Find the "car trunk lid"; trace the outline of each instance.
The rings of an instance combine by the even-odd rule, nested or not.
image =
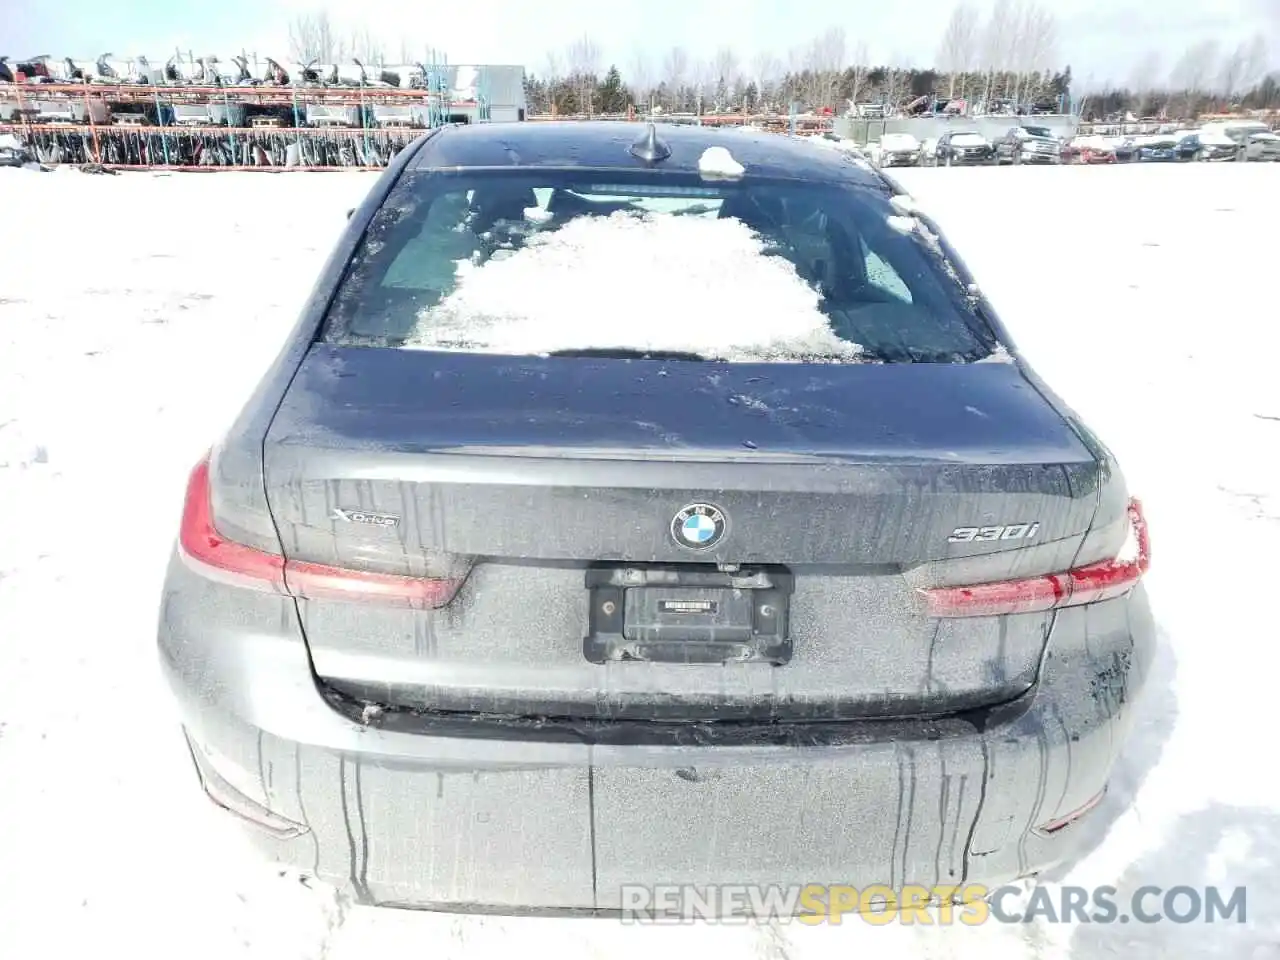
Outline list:
[[[946,713],[1015,697],[1035,680],[1049,613],[943,621],[928,617],[915,592],[922,585],[1056,572],[1071,565],[1095,517],[1100,479],[1096,461],[1075,432],[1013,364],[760,364],[489,355],[317,345],[304,360],[268,432],[265,463],[268,498],[286,556],[295,561],[456,583],[458,595],[439,609],[315,598],[298,601],[319,676],[352,696],[413,708],[605,718],[839,717]],[[718,539],[703,550],[680,541],[677,518],[695,504],[715,510]],[[779,602],[786,621],[786,644],[742,643],[736,630]],[[697,638],[718,640],[728,652],[699,662]],[[629,626],[600,622],[600,606],[610,598]]]

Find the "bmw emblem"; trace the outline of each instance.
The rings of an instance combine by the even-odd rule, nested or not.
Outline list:
[[[703,550],[716,546],[723,538],[727,529],[727,518],[723,511],[714,505],[703,503],[694,503],[685,506],[675,515],[671,523],[671,533],[673,538],[679,545],[696,550]]]

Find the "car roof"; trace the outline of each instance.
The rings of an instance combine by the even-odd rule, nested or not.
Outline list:
[[[807,142],[807,138],[795,137],[754,130],[656,123],[657,136],[671,148],[670,157],[650,165],[629,153],[630,146],[648,133],[650,124],[612,121],[525,121],[446,126],[427,137],[409,169],[416,170],[474,168],[534,169],[576,167],[615,171],[652,169],[696,175],[701,154],[710,147],[724,147],[752,175],[775,178],[850,182],[888,192],[887,182],[859,158]]]

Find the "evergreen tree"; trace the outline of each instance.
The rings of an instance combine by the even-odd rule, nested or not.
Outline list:
[[[630,97],[629,92],[623,82],[619,70],[615,65],[611,65],[597,88],[596,99],[599,111],[606,114],[617,114],[626,112],[630,104]]]

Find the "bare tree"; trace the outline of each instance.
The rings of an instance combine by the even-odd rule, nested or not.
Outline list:
[[[584,110],[590,116],[593,112],[594,87],[601,57],[599,45],[589,36],[584,34],[568,46],[566,53],[570,74],[578,93],[579,110]]]
[[[1217,41],[1210,39],[1198,43],[1187,49],[1175,64],[1170,77],[1173,87],[1182,91],[1183,110],[1186,115],[1193,115],[1198,112],[1201,99],[1207,92],[1219,54]]]
[[[1264,34],[1256,33],[1245,49],[1245,56],[1240,79],[1241,88],[1250,89],[1260,82],[1267,72],[1269,64],[1269,53],[1267,40]]]
[[[780,87],[780,92],[788,102],[785,106],[790,110],[790,104],[798,98],[804,99],[812,92],[802,86],[803,81],[810,51],[802,46],[795,46],[788,49],[786,55],[784,73]]]
[[[1146,116],[1147,108],[1160,80],[1161,57],[1158,51],[1150,50],[1137,62],[1127,86],[1138,96],[1138,108],[1139,116]]]
[[[1173,85],[1188,95],[1206,92],[1206,86],[1213,73],[1215,63],[1218,58],[1218,42],[1211,39],[1198,43],[1187,49],[1175,64],[1171,72],[1170,79]]]
[[[1008,68],[1010,59],[1010,47],[1014,36],[1015,10],[1013,0],[996,0],[983,34],[982,51],[982,60],[986,75],[984,99],[990,101],[993,94],[993,85],[995,74]]]
[[[600,49],[595,40],[588,35],[584,34],[569,44],[566,50],[566,56],[569,67],[571,73],[595,74],[599,71],[600,55]]]
[[[955,98],[957,75],[972,68],[978,52],[980,21],[978,12],[970,3],[961,2],[954,8],[943,34],[938,53],[938,66],[949,74],[948,99]]]
[[[562,69],[559,54],[553,50],[549,50],[545,55],[544,73],[547,81],[553,83],[559,81],[562,75]]]
[[[770,52],[765,49],[756,53],[751,62],[751,72],[752,78],[761,88],[775,79],[778,68],[777,58]]]
[[[1031,0],[1014,0],[1010,6],[1009,23],[1009,32],[1007,40],[1007,54],[1005,69],[1012,73],[1012,88],[1006,90],[1006,95],[1011,95],[1016,101],[1019,97],[1020,87],[1023,71],[1024,49],[1028,24],[1028,18],[1031,7]]]
[[[345,47],[347,55],[359,61],[366,66],[383,66],[386,60],[385,49],[366,26],[352,31]]]
[[[698,112],[702,111],[705,102],[709,97],[714,80],[714,63],[700,59],[692,61],[691,67],[690,88],[694,97],[694,105]]]
[[[1218,75],[1218,83],[1220,92],[1229,100],[1239,88],[1244,71],[1248,53],[1245,44],[1241,43],[1222,59]]]
[[[667,85],[672,109],[678,109],[681,99],[684,86],[687,80],[690,64],[688,55],[684,48],[677,46],[668,50],[663,59],[662,76]]]
[[[759,106],[763,107],[772,104],[774,93],[774,83],[779,71],[779,63],[776,57],[768,50],[760,50],[751,59],[751,65],[749,69],[750,79],[756,86]]]
[[[847,39],[844,29],[833,27],[827,29],[812,41],[809,58],[809,67],[814,77],[814,94],[811,105],[818,107],[833,106],[847,56]]]
[[[895,50],[888,59],[888,67],[885,83],[886,87],[885,91],[887,104],[891,106],[900,106],[909,99],[903,95],[908,92],[907,84],[909,71],[911,67],[910,57],[899,50]]]
[[[331,63],[339,59],[338,46],[328,13],[322,10],[313,14],[301,14],[288,24],[288,35],[290,54],[294,60],[303,64],[312,62]]]
[[[1057,19],[1050,9],[1042,6],[1033,0],[1020,0],[1016,9],[1016,22],[1010,67],[1014,69],[1017,75],[1015,82],[1015,97],[1037,96],[1040,90],[1026,90],[1025,84],[1031,77],[1049,68],[1056,53],[1058,37]]]
[[[722,46],[716,53],[713,63],[713,70],[715,77],[717,100],[723,92],[731,94],[739,85],[740,75],[739,60],[733,49],[727,46]],[[729,104],[717,104],[723,109]]]
[[[855,106],[859,101],[866,83],[870,67],[868,47],[866,41],[857,41],[850,56],[851,61],[848,67],[850,78],[847,90],[851,107]]]
[[[550,50],[545,54],[544,63],[544,77],[550,109],[553,116],[559,114],[561,109],[562,71],[560,56],[555,50]]]
[[[1136,92],[1144,92],[1152,90],[1159,82],[1161,59],[1160,51],[1150,50],[1136,62],[1127,85]]]
[[[637,103],[648,101],[654,85],[651,63],[647,55],[642,48],[636,47],[633,51],[628,71],[629,85]]]

